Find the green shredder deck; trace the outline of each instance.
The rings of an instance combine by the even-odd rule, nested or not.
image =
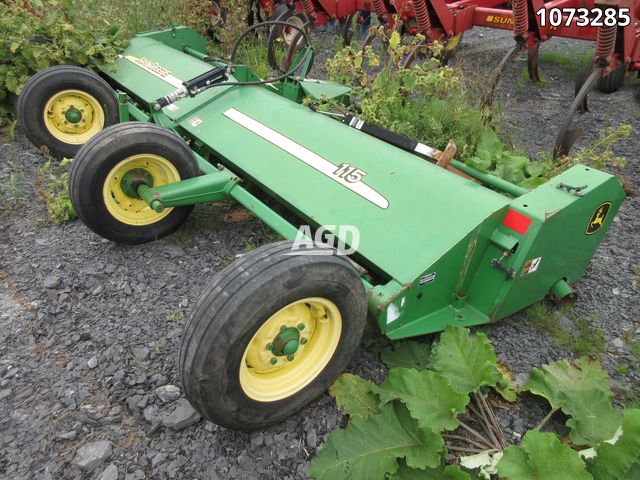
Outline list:
[[[267,86],[214,87],[193,98],[183,99],[148,118],[188,138],[193,148],[214,163],[218,160],[250,186],[254,185],[314,226],[322,226],[339,236],[341,226],[357,226],[360,235],[354,259],[381,278],[369,290],[369,312],[389,338],[400,338],[443,330],[448,324],[474,325],[500,319],[556,291],[570,292],[569,284],[581,277],[625,195],[615,177],[578,164],[533,191],[512,199],[321,114],[279,95]],[[183,29],[157,32],[136,37],[114,69],[102,68],[111,83],[126,92],[143,111],[186,81],[212,69],[210,65],[181,51],[186,46],[202,53],[205,41]],[[216,171],[208,177],[214,182],[206,188],[218,189]],[[350,235],[341,237],[352,248]],[[293,238],[293,228],[286,235]]]
[[[486,218],[508,204],[507,198],[381,141],[369,137],[363,150],[362,134],[356,130],[260,88],[234,89],[182,121],[182,126],[198,138],[207,138],[221,157],[234,160],[232,169],[258,181],[262,187],[318,225],[357,225],[360,231],[359,255],[374,260],[378,269],[402,283],[411,282]],[[352,165],[366,173],[358,183],[339,183],[332,174],[343,162]],[[313,150],[302,146],[313,145]]]
[[[491,215],[509,203],[507,198],[372,137],[363,142],[363,134],[356,130],[260,87],[215,87],[193,98],[186,98],[163,110],[166,115],[180,122],[181,126],[205,143],[212,146],[232,170],[255,182],[315,225],[357,225],[360,232],[359,257],[379,273],[403,283],[411,282],[448,250]],[[115,72],[106,70],[110,78],[135,97],[149,103],[177,88],[132,62],[132,57],[156,63],[180,81],[192,78],[209,70],[210,65],[148,37],[134,37],[124,56],[117,62]],[[365,175],[358,182],[340,181],[334,173],[343,162],[363,171]]]
[[[206,144],[211,145],[233,171],[255,182],[315,225],[356,225],[360,232],[358,256],[378,273],[403,283],[410,282],[493,213],[507,205],[507,198],[372,137],[363,142],[363,133],[271,92],[266,87],[215,87],[193,98],[187,98],[163,109],[164,113]],[[210,65],[148,37],[140,36],[133,39],[123,58],[118,60],[113,71],[104,71],[126,91],[149,104],[177,88],[133,63],[136,58],[158,64],[181,82],[210,70]],[[344,162],[366,172],[359,182],[340,181],[334,173]]]

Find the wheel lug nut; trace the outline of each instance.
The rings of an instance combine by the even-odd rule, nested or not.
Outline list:
[[[274,356],[273,358],[271,358],[270,362],[273,366],[274,365],[277,363],[277,360]]]
[[[307,344],[308,340],[304,337],[303,336],[300,340],[300,343],[303,345]]]
[[[304,330],[305,326],[303,323],[299,323],[301,324],[298,324],[297,329],[301,331]]]
[[[293,361],[294,359],[294,355],[289,355],[286,357],[288,361]]]

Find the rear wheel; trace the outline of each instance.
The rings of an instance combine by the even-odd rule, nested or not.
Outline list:
[[[131,122],[110,127],[94,137],[80,149],[71,169],[69,185],[70,199],[81,220],[93,231],[103,237],[120,243],[137,244],[154,240],[173,232],[182,224],[194,206],[167,208],[159,213],[149,207],[129,185],[139,181],[155,187],[180,181],[198,175],[198,168],[192,152],[185,142],[172,132],[156,125],[142,122]],[[126,181],[134,178],[134,182]]]
[[[321,395],[345,368],[358,346],[366,320],[366,294],[362,283],[352,265],[344,258],[334,255],[318,255],[319,250],[326,253],[326,249],[310,248],[292,255],[292,242],[285,241],[259,248],[223,270],[201,297],[183,333],[180,360],[180,375],[187,396],[196,410],[210,420],[226,427],[248,431],[264,428],[287,418]]]
[[[17,109],[19,121],[28,138],[37,148],[44,149],[54,156],[60,158],[66,157],[71,158],[75,156],[80,147],[95,135],[108,126],[118,123],[119,119],[117,99],[115,93],[105,81],[93,72],[74,66],[54,66],[35,74],[25,85],[19,97]]]
[[[303,46],[304,39],[299,29],[307,31],[308,18],[305,13],[293,13],[291,9],[285,4],[280,4],[274,11],[269,18],[270,21],[279,21],[289,23],[299,28],[288,27],[285,25],[274,25],[269,32],[267,43],[267,59],[269,64],[274,70],[286,73],[290,65],[286,65],[287,60],[287,56],[298,50]]]

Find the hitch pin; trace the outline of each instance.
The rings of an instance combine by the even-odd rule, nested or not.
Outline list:
[[[581,197],[584,195],[582,191],[588,187],[588,185],[576,186],[572,186],[561,182],[555,186],[559,189],[561,190],[565,190],[569,193],[579,197]]]
[[[505,250],[499,259],[495,259],[495,258],[491,260],[491,266],[501,271],[505,274],[506,280],[513,280],[516,276],[516,272],[514,268],[506,266],[502,263],[505,259],[511,255],[511,251]]]

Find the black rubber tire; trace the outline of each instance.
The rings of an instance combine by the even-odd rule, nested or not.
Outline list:
[[[209,18],[210,28],[222,27],[226,23],[227,11],[221,7],[221,0],[210,0],[210,3],[216,6],[212,8],[217,8],[219,11],[219,15],[217,21],[217,23],[213,23],[214,19],[212,16],[213,11],[209,8]]]
[[[44,122],[44,111],[48,100],[58,92],[69,89],[81,90],[90,94],[100,103],[103,109],[105,118],[105,128],[119,122],[119,109],[117,97],[114,91],[108,83],[96,74],[90,71],[76,66],[61,65],[48,68],[37,73],[28,80],[19,96],[17,106],[17,113],[20,125],[31,142],[39,149],[43,149],[56,158],[73,158],[82,145],[66,143],[54,137],[47,129]]]
[[[278,25],[274,25],[270,30],[267,39],[267,60],[271,68],[282,73],[286,73],[286,70],[280,65],[276,56],[275,49],[277,45],[277,40],[283,36],[284,26]],[[307,25],[308,19],[304,13],[294,13],[285,3],[278,5],[269,17],[269,21],[281,21],[285,22],[289,19],[293,17],[299,18],[303,25]],[[298,34],[292,43],[298,44],[301,40]],[[308,33],[308,26],[304,28]]]
[[[293,15],[293,11],[288,7],[286,3],[280,3],[272,12],[267,21],[287,21],[285,20]],[[281,36],[283,27],[279,25],[275,25],[271,27],[271,31],[275,32],[276,36]]]
[[[179,137],[171,131],[151,123],[141,122],[129,122],[109,127],[95,136],[81,148],[71,166],[69,185],[70,200],[80,219],[93,231],[104,238],[126,244],[139,244],[155,240],[174,232],[186,219],[194,206],[175,207],[167,216],[152,224],[141,226],[130,225],[120,221],[110,214],[104,203],[103,188],[107,176],[118,163],[130,156],[143,153],[160,155],[174,165],[183,180],[197,176],[200,172],[197,163],[189,146]]]
[[[261,247],[225,268],[209,286],[199,300],[183,332],[181,346],[179,370],[182,384],[187,397],[195,409],[210,421],[229,428],[246,431],[262,429],[286,419],[320,396],[344,370],[358,347],[366,321],[367,302],[364,287],[354,268],[345,258],[335,255],[289,255],[293,242],[283,241]],[[309,385],[287,398],[271,402],[259,402],[246,395],[239,381],[239,366],[247,345],[259,328],[271,315],[292,302],[312,296],[324,297],[334,302],[342,314],[342,332],[336,351],[326,367]],[[307,252],[317,252],[317,247],[306,247]]]
[[[613,93],[619,90],[624,84],[625,77],[626,73],[626,66],[623,62],[619,62],[615,70],[605,77],[601,77],[598,81],[597,86],[598,90],[604,93]]]

